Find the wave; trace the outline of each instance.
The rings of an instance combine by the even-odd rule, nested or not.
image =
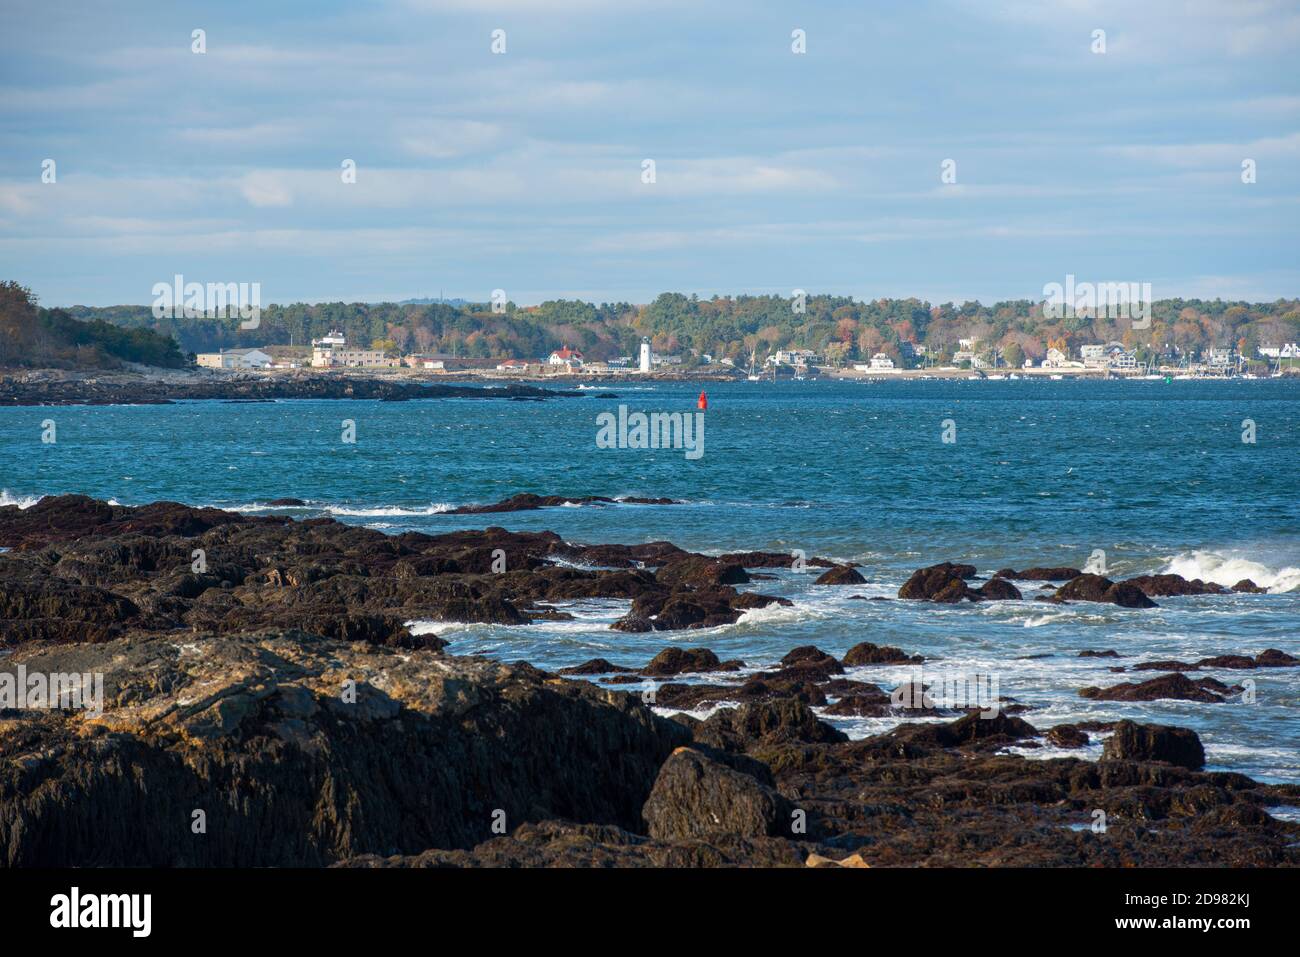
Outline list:
[[[1287,566],[1274,570],[1261,563],[1212,551],[1194,551],[1170,558],[1162,573],[1180,575],[1187,579],[1199,579],[1229,587],[1244,579],[1249,579],[1272,594],[1291,592],[1300,589],[1300,566]]]
[[[19,509],[26,509],[31,507],[41,500],[44,496],[40,495],[30,496],[13,495],[6,489],[0,489],[0,507],[17,505]]]
[[[400,506],[378,507],[356,507],[333,505],[322,505],[323,510],[332,514],[353,517],[383,517],[428,516],[445,513],[455,507],[448,503],[438,503],[431,502],[425,507],[404,507]]]
[[[274,512],[278,511],[297,512],[318,512],[349,517],[419,517],[446,513],[454,507],[450,504],[430,502],[427,506],[377,506],[371,507],[342,505],[305,499],[301,505],[276,505],[256,501],[238,504],[219,504],[211,506],[226,511],[242,513],[247,512]]]

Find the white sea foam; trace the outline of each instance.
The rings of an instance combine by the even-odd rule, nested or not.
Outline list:
[[[40,495],[30,496],[13,495],[6,489],[0,489],[0,507],[7,506],[16,505],[21,509],[26,509],[31,507],[41,500],[44,496]]]
[[[454,506],[448,503],[437,503],[432,502],[426,507],[404,507],[398,506],[376,507],[356,507],[336,505],[323,505],[323,510],[332,514],[351,517],[382,517],[427,516],[446,513],[451,510]]]
[[[1271,593],[1284,593],[1300,589],[1300,567],[1286,566],[1276,571],[1261,563],[1212,551],[1194,551],[1178,555],[1170,560],[1161,573],[1182,575],[1185,579],[1200,579],[1229,587],[1244,579],[1250,579]]]
[[[1033,628],[1038,627],[1058,621],[1067,619],[1071,617],[1068,613],[1057,613],[1053,614],[1040,615],[1029,618],[1024,623],[1024,628]]]

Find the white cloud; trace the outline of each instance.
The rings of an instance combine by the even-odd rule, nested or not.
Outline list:
[[[287,179],[283,175],[268,171],[260,171],[246,174],[238,183],[240,193],[254,207],[283,207],[293,205],[293,191],[289,188]]]
[[[504,136],[504,129],[499,124],[453,119],[437,119],[414,124],[399,133],[399,139],[406,151],[416,156],[437,159],[446,159],[484,152],[501,143]]]

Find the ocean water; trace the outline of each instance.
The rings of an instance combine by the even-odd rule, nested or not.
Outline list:
[[[1210,765],[1274,781],[1300,782],[1300,669],[1197,672],[1231,683],[1255,681],[1255,703],[1107,703],[1079,698],[1078,688],[1151,678],[1151,672],[1111,674],[1107,668],[1161,658],[1191,659],[1274,648],[1300,654],[1300,381],[1057,382],[1023,381],[709,383],[703,456],[690,460],[682,450],[598,449],[596,416],[603,411],[694,411],[699,387],[686,384],[612,386],[618,399],[558,398],[544,402],[437,400],[407,403],[304,401],[246,404],[199,402],[168,406],[0,408],[0,504],[29,504],[45,494],[79,492],[132,505],[162,499],[303,517],[323,514],[389,532],[470,528],[551,529],[576,542],[636,542],[665,539],[696,551],[783,550],[858,562],[869,584],[845,589],[812,586],[816,571],[778,570],[778,579],[742,587],[792,598],[794,606],[750,611],[736,625],[704,631],[628,635],[608,629],[624,603],[586,602],[563,606],[575,619],[514,628],[428,623],[460,653],[476,652],[558,668],[598,656],[638,665],[669,644],[704,645],[756,668],[772,664],[793,646],[811,643],[837,655],[864,639],[927,655],[926,674],[995,674],[1000,694],[1032,707],[1023,717],[1037,725],[1124,717],[1192,727],[1202,734]],[[1159,609],[1135,610],[1085,603],[1056,606],[1026,601],[957,606],[849,600],[850,594],[891,597],[914,568],[944,560],[971,562],[984,576],[1004,566],[1104,564],[1110,578],[1169,571],[1231,585],[1248,576],[1270,594],[1157,599]],[[454,504],[492,502],[524,490],[545,494],[673,497],[687,505],[582,507],[476,516],[445,515]],[[889,686],[912,675],[910,668],[854,668],[849,675]],[[843,719],[836,722],[855,736],[887,730],[898,719]],[[268,509],[261,503],[288,495],[309,501],[307,508]],[[1079,650],[1111,648],[1123,659],[1079,659]],[[42,444],[43,420],[54,420],[58,441]],[[342,442],[344,419],[355,421],[356,444]],[[1242,442],[1253,422],[1255,442]]]

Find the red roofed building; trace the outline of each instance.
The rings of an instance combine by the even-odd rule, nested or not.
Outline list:
[[[568,366],[572,368],[579,367],[583,364],[583,357],[581,353],[566,346],[559,350],[552,352],[548,358],[547,363],[551,366]]]

